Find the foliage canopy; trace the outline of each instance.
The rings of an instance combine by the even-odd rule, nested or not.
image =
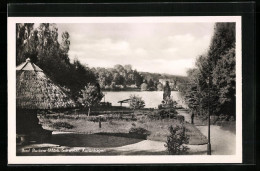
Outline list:
[[[187,84],[183,84],[180,89],[182,93],[185,97],[186,102],[191,110],[198,114],[207,114],[208,105],[211,113],[218,115],[223,114],[228,115],[235,116],[235,103],[236,91],[235,87],[236,83],[236,67],[235,61],[236,57],[235,50],[235,23],[216,23],[215,26],[214,33],[208,52],[204,55],[199,56],[196,61],[196,68],[192,68],[187,72],[189,80]]]

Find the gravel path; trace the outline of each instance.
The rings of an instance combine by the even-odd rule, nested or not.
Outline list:
[[[233,133],[229,131],[221,129],[221,126],[211,125],[211,144],[212,154],[215,155],[231,155],[235,154],[236,146],[236,135]],[[180,115],[184,116],[185,120],[186,121],[190,123],[191,121],[190,113],[189,115],[186,110],[180,110],[178,111]],[[207,137],[208,137],[208,126],[196,126],[201,132],[201,133]],[[192,148],[196,151],[195,149],[197,149],[198,153],[203,151],[202,149],[204,148],[207,149],[207,146],[204,145],[205,147],[200,146]],[[204,149],[204,151],[206,155],[206,151]]]
[[[236,151],[236,136],[235,134],[230,132],[231,131],[226,131],[220,128],[220,126],[211,125],[211,142],[212,154],[215,155],[234,155]],[[197,127],[207,138],[208,131],[208,127],[206,126],[199,126]]]

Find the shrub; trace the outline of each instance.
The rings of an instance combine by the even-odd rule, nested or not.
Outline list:
[[[170,113],[177,114],[178,113],[173,107],[171,110],[170,108]]]
[[[169,111],[168,113],[166,110],[163,110],[159,111],[160,118],[164,118],[168,116],[166,115],[169,115]]]
[[[177,120],[181,122],[182,123],[183,123],[185,119],[184,116],[180,115],[177,115]]]
[[[129,101],[128,102],[131,109],[135,110],[136,109],[140,109],[144,107],[145,105],[144,99],[143,101],[142,98],[135,95],[130,95]]]
[[[137,118],[133,117],[135,118],[131,118],[131,121],[137,121]]]
[[[176,118],[176,113],[178,113],[174,110],[176,109],[169,109],[171,110],[167,109],[162,109],[164,110],[160,110],[159,113],[160,119],[169,118]]]
[[[158,111],[152,111],[147,114],[147,118],[152,120],[159,119]]]
[[[135,136],[141,138],[146,138],[147,136],[151,134],[150,131],[147,130],[143,128],[139,127],[135,128],[137,127],[132,127],[131,129],[130,127],[129,134],[137,135]]]
[[[188,144],[189,140],[189,139],[185,133],[185,127],[183,125],[179,126],[178,125],[175,127],[170,126],[169,129],[170,134],[171,135],[167,136],[167,140],[165,146],[166,147],[169,154],[172,155],[179,155],[186,154],[189,148],[183,144]]]
[[[173,97],[166,97],[166,99],[161,102],[162,103],[158,105],[158,109],[163,109],[176,108],[177,104],[178,103],[171,98]]]
[[[57,122],[53,124],[53,128],[58,129],[64,128],[69,129],[75,128],[73,127],[75,126],[68,124],[70,123],[64,122]]]

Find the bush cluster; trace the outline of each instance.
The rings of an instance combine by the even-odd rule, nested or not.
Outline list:
[[[176,108],[177,104],[177,102],[172,99],[174,98],[170,97],[166,97],[166,99],[161,102],[162,103],[158,105],[158,109],[167,109]]]
[[[184,116],[180,115],[177,115],[176,119],[182,123],[186,120],[185,119]]]
[[[156,111],[152,112],[146,116],[150,119],[155,120],[157,120],[167,118],[171,118],[176,119],[178,112],[173,108],[171,109],[166,109],[158,110],[158,112]]]
[[[134,135],[135,138],[138,138],[147,139],[145,138],[151,134],[151,132],[141,127],[137,127],[136,129],[136,127],[132,127],[131,129],[130,127],[129,134]]]
[[[175,109],[167,109],[169,110],[163,109],[165,110],[160,110],[159,113],[161,119],[166,118],[176,118],[176,115],[177,113]]]
[[[53,124],[53,128],[58,129],[64,128],[69,129],[75,128],[74,127],[74,126],[66,122],[57,122]]]
[[[189,148],[186,146],[184,145],[189,143],[189,139],[185,132],[185,128],[182,124],[181,126],[177,125],[176,127],[170,126],[169,129],[170,134],[171,135],[167,136],[167,140],[165,146],[166,147],[169,154],[172,155],[179,155],[186,154]]]

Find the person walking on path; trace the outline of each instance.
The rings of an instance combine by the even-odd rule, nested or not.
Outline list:
[[[192,112],[191,117],[191,124],[194,124],[194,112]]]

